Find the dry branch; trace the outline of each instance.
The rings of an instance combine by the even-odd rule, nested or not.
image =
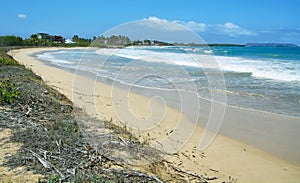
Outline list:
[[[49,162],[47,161],[39,155],[36,153],[30,150],[29,150],[35,158],[37,158],[40,163],[46,168],[53,168],[59,175],[62,181],[63,180],[65,179],[65,176],[53,165]]]

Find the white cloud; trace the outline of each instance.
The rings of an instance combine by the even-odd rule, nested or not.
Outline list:
[[[200,36],[189,29],[183,25],[183,23],[179,24],[178,21],[172,20],[172,21],[165,19],[161,19],[157,17],[152,16],[152,17],[145,18],[142,20],[135,21],[123,24],[112,29],[105,34],[105,36],[116,35],[120,35],[120,34],[128,36],[131,40],[145,40],[143,39],[159,40],[169,42],[188,43],[192,42],[199,43],[204,43]],[[190,22],[189,25],[195,25]],[[199,26],[196,28],[200,29]]]
[[[213,34],[225,35],[233,37],[246,36],[251,36],[255,35],[255,33],[251,31],[241,27],[238,25],[231,22],[227,22],[223,24],[207,24],[200,22],[190,21],[184,22],[186,21],[173,20],[161,19],[157,17],[152,16],[148,18],[144,18],[143,20],[147,20],[147,22],[140,22],[146,24],[143,26],[147,26],[152,28],[163,29],[170,31],[180,31],[184,30],[189,29],[196,32],[205,32]],[[152,22],[150,25],[148,21]]]
[[[148,18],[144,18],[144,20],[148,20],[162,22],[169,22],[165,19],[160,19],[157,17],[151,16]]]
[[[154,16],[150,16],[150,17],[140,20],[127,23],[121,25],[108,31],[105,36],[118,35],[122,34],[127,36],[134,40],[145,40],[143,39],[159,40],[168,42],[189,43],[193,42],[198,43],[205,43],[201,36],[216,37],[224,37],[224,39],[230,37],[237,38],[242,37],[253,36],[257,34],[238,25],[231,22],[226,22],[222,24],[210,24],[202,22],[174,20],[162,19]]]
[[[242,28],[238,25],[235,24],[231,22],[227,22],[223,24],[213,25],[211,26],[219,33],[224,34],[232,37],[245,36],[251,36],[255,35],[255,33],[246,29]]]
[[[182,25],[194,31],[201,32],[205,32],[207,28],[207,25],[204,23],[200,23],[193,21],[183,22],[185,21],[172,21],[174,22]]]
[[[234,24],[230,22],[226,22],[224,25],[224,28],[229,29],[240,29],[240,26]]]
[[[21,19],[26,19],[28,17],[24,14],[18,14],[17,17]]]
[[[198,23],[193,21],[184,22],[186,21],[172,20],[172,21],[165,19],[161,19],[157,17],[151,16],[147,18],[142,19],[148,22],[143,22],[148,24],[147,25],[147,26],[151,26],[153,28],[155,27],[161,29],[167,29],[170,31],[184,31],[188,29],[192,30],[193,31],[204,32],[206,28],[206,24],[202,23]],[[153,24],[149,25],[148,21],[152,22],[152,23]]]
[[[161,19],[157,17],[152,16],[150,17],[142,19],[144,20],[139,22],[140,25],[152,28],[161,30],[174,31],[181,31],[186,30],[185,27],[180,24],[179,24],[175,21],[170,21],[166,19]]]
[[[184,25],[191,29],[195,31],[199,31],[203,32],[205,31],[207,27],[205,23],[199,23],[192,21],[190,21],[185,24]]]

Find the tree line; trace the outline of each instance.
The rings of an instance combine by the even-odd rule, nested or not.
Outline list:
[[[95,35],[92,39],[79,37],[78,35],[74,35],[71,40],[71,41],[66,42],[66,40],[60,36],[53,36],[46,34],[45,35],[47,36],[42,36],[39,34],[33,34],[29,37],[24,39],[21,37],[12,35],[6,36],[0,36],[0,47],[17,46],[61,46],[72,47],[81,46],[85,47],[90,46],[96,47],[125,46],[130,45],[131,43],[130,39],[128,37],[120,35],[118,36],[113,35],[108,37],[104,37],[103,35],[96,37]],[[59,38],[59,41],[55,39],[51,39],[54,38]]]
[[[140,40],[131,41],[128,37],[121,35],[115,36],[117,35],[112,35],[108,37],[102,35],[97,37],[95,36],[92,38],[84,38],[77,36],[79,35],[74,35],[71,40],[66,41],[62,36],[53,36],[48,34],[42,33],[36,33],[38,34],[33,34],[29,37],[24,39],[21,37],[12,35],[10,36],[0,36],[0,47],[19,46],[47,46],[51,47],[55,46],[76,47],[78,46],[83,47],[121,47],[133,45],[150,45],[167,46],[174,45],[169,43],[156,40],[152,40],[146,39],[142,41]]]
[[[37,34],[33,34],[28,38],[23,39],[22,37],[12,35],[10,36],[0,36],[0,45],[1,47],[16,46],[60,46],[64,44],[64,43],[57,42],[49,39],[44,38],[46,37],[41,37],[39,38]]]

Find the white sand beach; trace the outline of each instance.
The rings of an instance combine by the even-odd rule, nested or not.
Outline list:
[[[77,73],[46,65],[32,56],[33,53],[50,50],[58,50],[63,48],[33,48],[29,49],[11,50],[10,55],[42,78],[48,85],[53,87],[73,101],[74,105],[84,108],[89,115],[102,119],[111,120],[116,123],[120,121],[125,124],[135,122],[135,125],[147,121],[160,121],[159,125],[149,124],[149,129],[144,131],[132,129],[133,133],[140,136],[142,141],[146,139],[154,146],[158,146],[159,141],[162,145],[164,150],[170,151],[174,148],[179,151],[172,156],[166,157],[168,161],[172,162],[185,170],[199,174],[204,174],[210,177],[218,177],[216,182],[229,181],[229,176],[234,178],[239,182],[299,182],[300,178],[300,162],[299,155],[296,154],[300,147],[299,138],[300,126],[297,122],[298,118],[292,118],[249,110],[242,109],[231,107],[226,108],[226,112],[223,124],[220,131],[223,134],[218,134],[212,143],[203,151],[198,150],[199,142],[204,130],[201,126],[194,123],[182,111],[178,111],[175,106],[166,106],[161,103],[142,95],[131,92],[121,87],[113,86],[95,80]],[[157,111],[161,111],[160,115],[153,116],[149,104]],[[122,100],[126,95],[130,101],[130,108]],[[282,151],[273,150],[277,144],[281,144],[280,148]],[[204,107],[209,105],[202,101],[204,108],[203,117],[207,111]],[[134,115],[126,115],[131,111]],[[269,126],[272,130],[264,130]],[[286,158],[280,158],[284,156],[291,156]],[[205,121],[205,117],[199,119]],[[151,120],[147,117],[151,116]],[[176,127],[177,123],[180,127]]]

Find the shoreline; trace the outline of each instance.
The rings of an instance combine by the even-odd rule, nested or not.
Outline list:
[[[292,118],[296,120],[300,120],[300,116],[298,115],[292,115],[276,113],[271,111],[255,109],[256,108],[250,108],[232,105],[227,104],[220,102],[214,102],[224,105],[226,105],[226,107],[235,108],[235,109],[251,111],[260,113],[268,115],[272,115],[276,117],[279,117]],[[119,87],[122,87],[122,85],[128,87],[141,88],[137,90],[143,90],[147,89],[163,91],[178,91],[173,89],[155,88],[143,86],[137,85],[139,86],[130,85],[126,83],[119,80],[114,80],[110,78],[100,78],[99,82],[101,82],[108,85],[111,85],[111,83],[119,83]],[[34,57],[39,54],[45,52],[51,51],[55,52],[58,50],[83,50],[87,49],[92,50],[92,49],[96,50],[99,49],[99,48],[93,47],[68,47],[70,48],[64,47],[46,47],[40,48],[36,47],[38,48],[17,48],[20,49],[46,49],[34,53],[30,55]],[[76,70],[73,68],[69,68],[65,67],[63,68],[59,66],[51,64],[52,63],[46,63],[46,61],[39,61],[48,66],[53,67],[60,69],[73,73]],[[198,96],[200,100],[205,100],[211,103],[211,99]],[[101,49],[120,49],[118,48],[100,48]],[[82,74],[88,77],[92,74]],[[187,90],[181,90],[184,92],[190,92]],[[138,47],[144,47],[142,46],[135,46]],[[139,94],[143,95],[143,92]],[[82,72],[86,72],[88,71],[84,71]],[[109,81],[104,81],[107,80]]]
[[[296,182],[300,177],[300,168],[287,162],[246,144],[242,143],[219,134],[211,145],[203,152],[198,151],[193,147],[198,146],[199,138],[203,132],[203,129],[197,126],[192,136],[186,144],[180,149],[178,157],[169,157],[176,165],[181,163],[184,168],[194,172],[202,171],[202,166],[209,167],[217,170],[221,172],[232,176],[240,181],[245,182],[262,181],[262,180],[283,182],[281,181]],[[11,50],[12,55],[15,59],[34,71],[34,72],[42,77],[45,82],[54,87],[59,91],[64,94],[75,103],[81,101],[87,102],[91,100],[90,96],[76,95],[77,88],[74,88],[74,74],[64,70],[46,65],[29,55],[39,51],[53,50],[70,49],[68,48],[33,48],[35,49]],[[109,86],[105,84],[97,82],[95,85],[101,92],[95,101],[97,108],[90,109],[90,103],[81,103],[82,107],[90,111],[90,115],[100,118],[118,120],[111,106],[113,102],[108,94],[101,90],[110,91]],[[186,123],[187,128],[193,126],[186,117],[174,109],[167,107],[167,111],[172,115],[166,115],[166,120],[163,124],[161,133],[165,133],[167,129],[172,129],[173,126],[172,121],[182,118]],[[139,95],[133,94],[133,109],[139,108],[139,117],[147,116],[149,111],[148,105],[146,108],[142,107],[140,102],[147,104],[149,103],[149,98]],[[80,81],[85,81],[85,84],[94,82],[94,80],[76,75]],[[162,139],[165,137],[156,132],[150,134],[151,138],[158,138]],[[84,88],[81,94],[85,93],[89,88]],[[122,93],[121,89],[116,89],[116,92]],[[156,103],[154,105],[159,107],[160,105]],[[244,162],[237,165],[236,162]],[[74,49],[81,49],[79,48],[71,48]]]

